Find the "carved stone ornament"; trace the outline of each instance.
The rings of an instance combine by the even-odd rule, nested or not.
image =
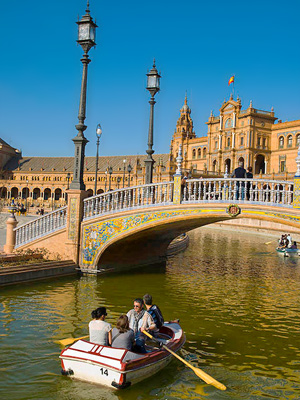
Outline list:
[[[234,204],[230,204],[227,208],[226,211],[231,217],[235,217],[239,215],[241,213],[241,209],[238,205]]]

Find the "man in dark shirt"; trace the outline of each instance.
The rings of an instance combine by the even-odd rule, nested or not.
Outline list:
[[[250,165],[247,169],[246,176],[247,179],[253,179],[252,167]],[[246,189],[246,197],[248,201],[250,198],[250,191],[251,183],[249,182],[247,182]]]
[[[233,172],[231,176],[231,177],[235,178],[242,179],[246,178],[246,171],[243,166],[243,162],[241,160],[239,163],[239,167],[236,168]],[[238,180],[236,183],[236,200],[240,199],[239,198],[240,187],[240,183]],[[241,187],[241,200],[244,200],[245,192],[244,188],[245,184],[246,183],[242,182]]]

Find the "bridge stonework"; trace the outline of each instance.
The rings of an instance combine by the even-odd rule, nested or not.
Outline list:
[[[14,228],[16,248],[20,249],[44,247],[53,253],[59,253],[62,258],[72,258],[84,270],[92,272],[98,269],[104,269],[153,264],[165,260],[166,249],[171,241],[180,234],[201,226],[221,222],[227,224],[237,222],[243,219],[251,221],[256,220],[265,221],[275,229],[282,230],[287,226],[292,234],[300,233],[300,194],[296,190],[297,182],[262,180],[225,178],[213,179],[188,179],[181,194],[181,176],[175,176],[173,182],[145,185],[116,190],[87,198],[84,191],[69,191],[68,207],[62,208],[19,227]],[[229,205],[236,205],[241,211],[239,215],[233,216],[228,213]]]

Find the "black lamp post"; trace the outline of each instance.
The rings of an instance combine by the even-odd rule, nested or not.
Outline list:
[[[105,191],[106,193],[107,181],[107,175],[108,171],[106,169],[105,174]]]
[[[70,175],[71,177],[70,172],[68,172],[67,175],[67,182],[68,182],[67,186],[67,190],[69,190],[69,187]]]
[[[159,75],[155,65],[155,59],[153,65],[153,66],[149,73],[147,73],[147,85],[146,89],[150,92],[151,98],[149,102],[150,106],[149,132],[148,133],[148,148],[146,152],[148,156],[145,161],[146,171],[146,184],[152,183],[153,179],[153,167],[154,161],[152,155],[154,153],[153,146],[153,134],[154,112],[154,104],[156,103],[154,99],[155,94],[160,90],[160,80],[161,76]]]
[[[128,176],[128,187],[130,187],[130,174],[132,170],[132,168],[130,164],[127,166]]]
[[[28,184],[29,182],[27,178],[26,183],[26,192],[25,197],[26,195],[25,200],[25,207],[27,213],[28,196],[29,194]]]
[[[87,1],[87,5],[86,14],[77,22],[78,26],[78,39],[77,41],[81,46],[84,52],[83,58],[81,59],[83,66],[82,80],[78,118],[79,122],[76,126],[78,133],[76,137],[72,139],[75,145],[75,153],[74,166],[73,179],[70,186],[70,189],[85,190],[85,185],[83,179],[83,174],[85,151],[85,147],[88,141],[84,136],[84,132],[87,127],[84,123],[86,116],[86,103],[87,81],[87,75],[88,65],[91,61],[88,56],[89,50],[96,45],[95,40],[95,35],[97,26],[90,15],[89,5],[89,1]]]
[[[101,126],[99,123],[97,126],[96,132],[97,140],[96,144],[97,148],[96,155],[96,160],[95,177],[95,182],[94,195],[97,195],[97,181],[98,163],[99,145],[100,138],[102,134],[102,131]]]
[[[109,192],[111,189],[111,177],[113,170],[112,166],[111,168],[110,166],[108,170],[109,176]]]
[[[123,159],[123,189],[125,185],[125,178],[126,164],[126,159]]]
[[[121,178],[119,175],[117,178],[117,189],[119,189],[119,183],[120,185]]]
[[[70,177],[71,175],[69,171],[67,174],[67,190],[69,190],[69,185]],[[65,201],[67,204],[68,199],[68,195],[65,191]]]

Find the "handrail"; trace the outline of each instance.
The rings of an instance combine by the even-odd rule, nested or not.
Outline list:
[[[293,198],[293,191],[294,185],[293,181],[280,181],[265,179],[241,179],[228,177],[230,178],[209,178],[187,179],[181,194],[181,203],[186,204],[209,203],[224,203],[229,202],[241,204],[255,204],[281,207],[292,208]],[[123,188],[104,193],[84,199],[83,204],[83,220],[87,220],[101,215],[112,214],[123,211],[153,207],[162,207],[173,204],[174,196],[174,182],[172,181]],[[15,228],[16,236],[16,247],[30,242],[38,238],[66,227],[67,215],[67,207],[65,206],[20,226]]]
[[[46,214],[33,220],[16,227],[14,230],[16,233],[16,248],[22,245],[32,241],[38,238],[66,227],[67,205],[56,210]]]

